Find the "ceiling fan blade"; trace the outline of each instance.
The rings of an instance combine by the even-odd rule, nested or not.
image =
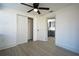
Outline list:
[[[44,10],[49,10],[49,8],[43,7],[39,7],[39,9]]]
[[[39,14],[41,14],[39,10],[36,12]]]
[[[32,9],[26,12],[30,12],[34,9]]]
[[[23,3],[20,4],[27,6],[34,8],[33,7],[33,6]]]

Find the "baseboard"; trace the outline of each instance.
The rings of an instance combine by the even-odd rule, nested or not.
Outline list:
[[[20,44],[27,43],[27,41],[23,41],[18,43],[17,42],[9,43],[0,47],[0,50],[7,49],[8,48],[15,47],[15,46]]]
[[[0,46],[0,50],[6,49],[9,48],[16,46],[16,42],[12,43],[10,43],[5,45],[1,47]]]
[[[20,42],[15,42],[7,44],[1,47],[0,46],[0,50],[7,49],[7,48],[16,47],[14,46],[21,44],[29,42],[27,41],[22,41]],[[41,41],[48,41],[46,40],[38,40]],[[37,40],[36,40],[34,41],[39,41]]]
[[[19,41],[21,42],[16,42],[17,45],[25,43],[27,43],[27,41]]]
[[[34,40],[37,41],[49,41],[47,40]]]
[[[39,40],[42,41],[48,41],[48,39],[43,39],[45,40]]]
[[[60,43],[56,42],[56,46],[62,47],[62,48],[66,49],[75,53],[78,53],[79,55],[79,50],[75,48],[68,45],[68,42],[67,44],[63,44],[65,43],[63,42]]]

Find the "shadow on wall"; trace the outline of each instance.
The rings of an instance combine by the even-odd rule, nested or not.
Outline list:
[[[0,9],[3,9],[3,6],[1,2],[0,5]]]
[[[1,34],[0,35],[0,50],[1,48],[2,47],[7,44],[6,40],[6,36]]]

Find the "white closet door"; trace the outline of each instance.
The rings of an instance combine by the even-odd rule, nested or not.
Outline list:
[[[27,42],[28,38],[28,20],[26,16],[18,15],[17,18],[17,43],[20,43],[18,44],[23,43]]]

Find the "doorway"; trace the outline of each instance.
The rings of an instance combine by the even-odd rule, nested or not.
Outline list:
[[[28,18],[28,42],[32,42],[33,40],[33,18],[29,17]]]
[[[48,40],[55,40],[55,35],[56,25],[55,27],[56,22],[55,19],[56,21],[55,17],[53,18],[49,18],[48,21]]]

